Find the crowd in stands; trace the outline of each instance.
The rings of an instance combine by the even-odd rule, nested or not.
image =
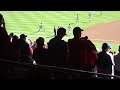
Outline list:
[[[38,37],[35,42],[32,42],[30,39],[26,40],[27,36],[28,35],[22,34],[19,36],[13,34],[15,33],[10,33],[8,36],[8,32],[6,30],[5,26],[5,22],[3,17],[0,13],[0,59],[10,60],[18,62],[22,62],[34,64],[48,65],[51,66],[64,67],[81,70],[97,72],[102,73],[110,74],[114,75],[114,72],[116,75],[120,75],[120,45],[119,48],[119,52],[117,55],[113,53],[111,53],[111,49],[112,47],[107,43],[103,43],[102,47],[102,51],[100,51],[98,52],[96,47],[89,38],[88,36],[82,37],[81,38],[82,31],[85,31],[79,27],[75,27],[73,30],[73,35],[75,36],[67,41],[69,42],[65,42],[65,41],[61,39],[66,35],[66,29],[62,27],[59,27],[56,34],[54,36],[47,44],[46,46],[44,43],[44,38],[42,37]],[[107,77],[103,77],[101,78],[105,78]],[[100,78],[102,77],[100,76],[99,76]]]

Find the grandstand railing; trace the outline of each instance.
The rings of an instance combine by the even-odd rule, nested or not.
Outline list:
[[[67,68],[58,67],[54,66],[42,65],[35,65],[21,62],[17,62],[13,61],[0,59],[0,79],[106,79],[109,78],[110,80],[112,76],[115,79],[120,79],[120,76],[116,75],[107,74],[94,72],[79,70]]]

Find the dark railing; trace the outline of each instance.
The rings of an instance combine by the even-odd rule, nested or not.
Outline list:
[[[17,62],[13,61],[5,60],[0,59],[0,79],[104,79],[109,78],[110,80],[112,76],[115,79],[120,79],[120,76],[108,74],[99,73],[86,71],[73,69],[67,68],[58,67],[45,65],[35,65],[21,62]]]

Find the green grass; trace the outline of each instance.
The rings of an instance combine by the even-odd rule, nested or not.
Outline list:
[[[67,29],[68,24],[71,23],[72,28],[76,27],[74,26],[79,26],[84,29],[91,26],[95,25],[99,23],[109,22],[111,21],[120,20],[120,11],[103,11],[103,15],[101,17],[99,11],[92,11],[92,20],[90,23],[88,17],[88,12],[90,11],[0,11],[0,13],[4,15],[5,21],[6,22],[6,26],[8,33],[12,32],[19,36],[19,35],[23,33],[27,35],[28,37],[29,38],[34,41],[40,36],[45,38],[45,42],[47,43],[53,36],[54,34],[53,30],[54,26],[59,27],[57,26],[65,27]],[[42,31],[37,33],[36,34],[37,30],[38,32],[39,26],[41,22],[43,23],[45,28],[45,32]],[[73,38],[72,31],[68,35],[63,38],[66,42],[69,38]],[[113,48],[116,52],[119,44],[111,44]],[[80,22],[79,24],[76,24],[76,15],[79,14]],[[97,42],[94,42],[96,46],[96,47],[101,48],[101,43]]]

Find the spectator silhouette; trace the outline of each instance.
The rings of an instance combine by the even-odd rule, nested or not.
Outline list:
[[[119,53],[118,54],[114,56],[115,68],[115,75],[119,75],[120,77],[120,45],[118,49]]]
[[[10,45],[8,51],[8,59],[14,61],[18,61],[19,57],[19,54],[20,50],[17,44],[18,40],[19,40],[18,37],[19,36],[14,35],[12,41],[11,43],[10,41]]]
[[[112,46],[108,44],[107,54],[110,55],[112,62],[112,75],[114,75],[114,67],[115,65],[113,52],[111,51],[112,47]]]
[[[17,35],[13,35],[12,42],[17,42],[15,41],[19,39]]]
[[[10,33],[9,36],[10,41],[12,42],[12,41],[14,34],[15,33]]]
[[[94,69],[97,56],[96,49],[95,45],[89,40],[88,39],[87,35],[86,37],[81,37],[81,36],[83,29],[82,29],[79,27],[75,27],[73,30],[73,32],[74,38],[68,40],[69,53],[68,66],[71,68],[79,69],[89,71],[93,71],[93,69]]]
[[[3,59],[7,59],[7,51],[10,44],[10,42],[8,34],[5,27],[5,22],[3,17],[1,13],[0,15],[0,58]]]
[[[108,48],[108,44],[107,43],[103,43],[102,47],[102,51],[98,53],[97,67],[98,71],[96,72],[101,73],[112,74],[112,61],[110,55],[107,54]],[[102,76],[102,78],[109,78],[111,77],[106,76]],[[101,77],[101,76],[100,75],[100,77]]]
[[[67,43],[63,40],[62,39],[66,34],[66,30],[67,29],[60,27],[57,32],[57,36],[51,39],[48,44],[48,50],[49,62],[48,60],[49,63],[47,64],[55,66],[64,67],[65,65],[67,54]]]
[[[32,46],[33,48],[33,43],[31,39],[26,39],[26,41],[29,45],[30,50],[30,54],[33,55],[33,50]]]
[[[5,21],[3,16],[4,15],[0,14],[0,27],[2,27],[6,29],[5,25]]]
[[[47,60],[47,54],[48,50],[43,47],[44,45],[44,38],[40,37],[36,40],[37,46],[38,47],[33,50],[33,58],[36,62],[38,64],[46,64]]]
[[[20,49],[20,56],[19,54],[20,57],[19,58],[21,62],[33,63],[32,55],[31,54],[29,45],[26,41],[26,39],[27,35],[22,34],[21,33],[20,38],[18,41],[18,46]]]
[[[57,30],[56,29],[54,25],[54,38],[56,35]]]

